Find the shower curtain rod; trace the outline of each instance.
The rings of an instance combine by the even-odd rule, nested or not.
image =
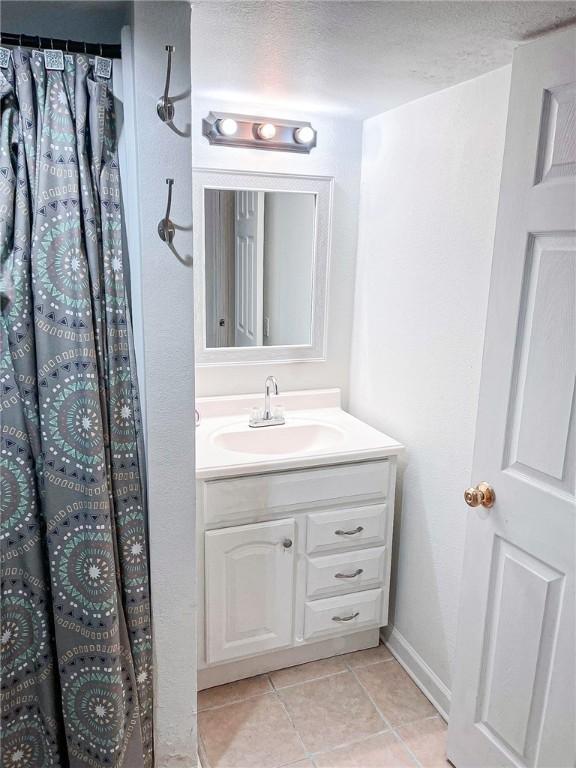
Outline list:
[[[117,59],[121,58],[121,46],[117,44],[105,44],[50,38],[23,34],[19,34],[0,32],[0,42],[6,45],[19,46],[29,48],[61,50],[70,53],[83,53],[102,56],[108,58]]]

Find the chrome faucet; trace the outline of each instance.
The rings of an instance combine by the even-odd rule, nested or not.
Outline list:
[[[264,420],[269,420],[272,418],[272,414],[270,410],[270,391],[272,387],[275,395],[279,395],[278,383],[274,376],[271,375],[267,377],[265,384],[265,401],[263,417]]]
[[[270,404],[270,394],[279,395],[279,390],[277,380],[271,375],[266,378],[265,387],[264,409],[255,416],[250,417],[249,427],[261,427],[285,424],[285,420],[283,415],[273,415]]]

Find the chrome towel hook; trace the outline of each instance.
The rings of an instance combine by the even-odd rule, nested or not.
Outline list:
[[[169,217],[170,213],[172,198],[172,190],[174,179],[170,178],[166,178],[166,182],[168,185],[168,195],[166,211],[164,218],[158,223],[158,233],[161,240],[171,246],[175,235],[175,226]]]
[[[175,111],[173,100],[168,96],[169,92],[171,72],[172,53],[175,51],[175,47],[171,45],[166,45],[165,48],[168,54],[166,79],[163,96],[159,100],[157,104],[157,114],[164,123],[169,123],[173,121]]]

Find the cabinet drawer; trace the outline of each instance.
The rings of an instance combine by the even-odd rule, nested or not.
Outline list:
[[[312,553],[330,550],[385,543],[387,504],[379,504],[366,507],[352,508],[308,514],[307,523],[307,552]]]
[[[260,514],[267,516],[317,505],[369,503],[387,498],[390,471],[388,460],[379,460],[303,470],[298,470],[209,481],[204,484],[206,524],[211,524],[256,517]]]
[[[308,639],[318,635],[333,634],[341,634],[346,631],[379,625],[381,615],[382,589],[375,589],[362,592],[324,599],[305,603],[305,638]]]
[[[307,597],[315,597],[345,593],[357,590],[382,586],[384,581],[386,557],[386,547],[376,547],[371,549],[340,553],[313,558],[308,558],[307,569]]]

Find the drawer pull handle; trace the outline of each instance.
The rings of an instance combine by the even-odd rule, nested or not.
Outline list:
[[[357,534],[362,532],[365,529],[361,526],[359,526],[355,529],[351,530],[344,531],[346,530],[339,529],[335,531],[335,535],[342,536],[349,536]]]
[[[352,620],[356,618],[360,615],[360,611],[356,611],[356,612],[348,616],[343,617],[337,616],[332,617],[332,620],[336,622],[347,622]]]
[[[354,573],[348,574],[340,573],[336,573],[334,577],[336,578],[343,579],[351,579],[356,577],[362,574],[363,573],[363,569],[362,568],[358,568]]]
[[[282,544],[285,549],[288,549],[292,547],[293,543],[293,541],[289,538],[285,538],[284,540],[283,538]]]

